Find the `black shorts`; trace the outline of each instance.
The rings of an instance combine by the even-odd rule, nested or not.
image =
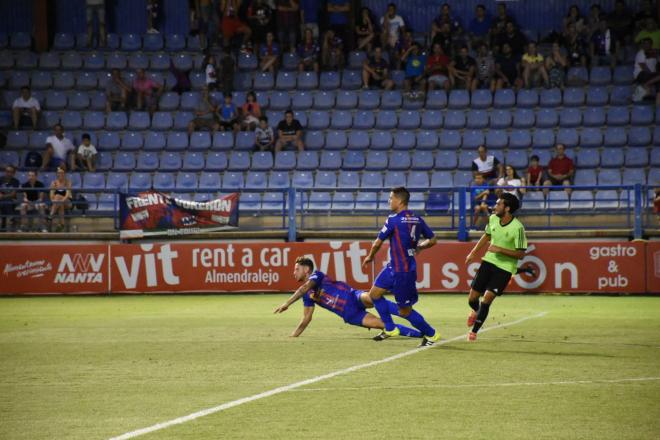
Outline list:
[[[487,291],[491,291],[497,296],[502,295],[511,278],[512,274],[509,272],[499,268],[493,264],[487,261],[482,261],[477,273],[471,285],[472,289],[481,294],[485,293]]]

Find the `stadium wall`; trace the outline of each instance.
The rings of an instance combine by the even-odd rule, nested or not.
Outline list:
[[[297,255],[311,256],[319,269],[359,289],[368,289],[379,269],[387,260],[387,249],[382,249],[374,265],[363,271],[360,264],[369,249],[370,241],[337,241],[301,242],[300,243],[237,241],[201,241],[130,244],[99,242],[75,243],[28,243],[6,244],[0,257],[0,295],[190,293],[281,292],[293,291],[299,286],[292,277],[293,265]],[[585,293],[660,294],[660,241],[634,242],[606,240],[600,241],[533,241],[523,262],[536,268],[537,276],[516,275],[509,288],[510,292],[529,293],[551,292]],[[474,244],[447,241],[418,255],[418,288],[424,292],[466,292],[479,264],[464,265],[464,259]]]

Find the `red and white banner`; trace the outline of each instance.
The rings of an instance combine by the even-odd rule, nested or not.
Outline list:
[[[293,291],[298,285],[292,277],[294,260],[301,255],[311,256],[318,269],[359,289],[368,289],[387,258],[387,245],[381,250],[374,265],[363,270],[361,263],[370,246],[371,242],[339,241],[296,243],[212,242],[201,241],[184,243],[102,244],[39,245],[29,244],[4,246],[0,261],[0,294],[49,293],[137,293],[154,292],[177,293],[190,292]],[[515,276],[507,291],[528,292],[660,293],[660,242],[636,243],[617,241],[578,242],[532,241],[522,264],[533,266],[538,274],[533,278],[523,274]],[[464,259],[475,243],[442,242],[418,255],[418,288],[422,291],[447,292],[466,292],[479,266],[479,261],[466,266]]]

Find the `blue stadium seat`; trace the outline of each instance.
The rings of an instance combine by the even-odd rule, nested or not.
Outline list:
[[[452,170],[458,168],[458,159],[457,155],[455,151],[445,150],[447,151],[437,151],[435,155],[435,168],[442,170]],[[470,161],[475,157],[471,157]]]
[[[253,86],[255,90],[272,90],[275,85],[275,80],[273,76],[270,72],[259,72],[254,75],[254,84]]]
[[[179,130],[183,130],[187,129],[188,125],[194,119],[193,112],[180,111],[175,113],[174,120],[174,129]]]
[[[37,89],[35,90],[43,89],[47,89],[51,88],[53,83],[53,79],[51,73],[46,71],[33,71],[31,74],[31,81],[30,79],[32,89]]]
[[[313,108],[319,110],[327,110],[333,108],[335,105],[336,93],[333,91],[319,91],[314,94]]]
[[[116,171],[130,171],[135,168],[135,156],[132,152],[120,151],[115,156],[115,161],[112,169]]]
[[[319,159],[318,152],[314,151],[303,151],[298,154],[296,169],[306,171],[316,170],[319,166]],[[254,167],[254,155],[253,157],[253,169]],[[254,154],[259,154],[258,152]]]
[[[276,88],[280,90],[292,90],[296,87],[297,77],[296,73],[292,72],[278,71],[276,78]]]
[[[373,128],[375,124],[375,116],[373,112],[369,110],[358,110],[355,114],[353,122],[353,128],[356,129],[364,130]]]
[[[586,85],[589,81],[589,76],[588,72],[586,68],[581,66],[573,66],[568,69],[566,76],[566,84],[574,86],[582,86]]]
[[[398,120],[396,112],[392,110],[380,110],[376,118],[376,123],[375,128],[382,130],[390,130],[395,128],[398,124]]]
[[[39,59],[35,53],[29,52],[20,52],[15,55],[15,62],[16,68],[26,70],[33,70],[37,68],[38,63]]]
[[[199,189],[216,190],[221,187],[221,175],[216,172],[202,172],[199,178],[198,187]]]
[[[605,111],[603,107],[587,107],[583,114],[583,119],[582,124],[585,126],[598,127],[604,125],[606,120],[606,115]]]
[[[188,134],[184,132],[169,132],[167,135],[165,148],[170,151],[180,151],[184,150],[188,148],[189,144]],[[149,136],[158,136],[160,139],[163,134],[158,132],[154,132],[148,134],[145,140],[145,150],[149,141]]]
[[[298,79],[297,88],[303,90],[310,90],[317,89],[319,84],[318,75],[314,72],[302,72],[298,74]]]
[[[628,144],[631,146],[646,146],[650,144],[652,139],[652,135],[649,127],[643,126],[639,126],[637,127],[630,127],[628,134]]]
[[[24,131],[10,131],[7,133],[6,144],[6,148],[11,148],[22,149],[26,147],[30,144],[28,136],[28,132]],[[45,137],[36,144],[33,144],[34,147],[41,148],[45,147]]]
[[[128,123],[127,117],[125,112],[110,112],[107,116],[106,124],[106,128],[112,130],[121,130],[125,129]]]
[[[107,69],[119,69],[121,70],[126,68],[128,60],[125,54],[118,52],[107,55],[106,60],[106,65]]]
[[[629,117],[628,108],[621,106],[616,107],[610,107],[607,112],[607,124],[611,126],[621,126],[629,124]]]
[[[269,108],[272,110],[285,110],[291,108],[291,100],[290,95],[286,92],[276,91],[278,92],[273,92],[270,96],[270,103]]]
[[[51,129],[49,128],[53,128],[56,124],[60,123],[60,117],[59,112],[54,111],[50,111],[46,110],[48,111],[42,111],[41,116],[41,120],[45,122],[45,127]]]
[[[94,111],[84,113],[83,122],[83,127],[87,130],[98,130],[104,128],[105,124],[105,117],[103,113]],[[112,113],[108,114],[112,116]]]
[[[593,193],[589,190],[576,190],[571,193],[570,198],[570,210],[589,210],[593,209],[594,205]]]
[[[598,150],[594,148],[583,148],[581,147],[577,154],[576,159],[576,165],[582,168],[594,168],[600,166],[600,156]]]
[[[140,35],[134,34],[125,34],[121,36],[121,51],[134,51],[139,50],[142,46],[142,41]]]
[[[260,151],[252,154],[251,170],[263,171],[264,170],[269,170],[273,168],[273,154],[269,151]],[[295,164],[295,159],[293,160],[294,164]]]
[[[308,130],[304,134],[305,138],[304,143],[306,150],[318,150],[324,147],[325,143],[325,137],[322,131]]]
[[[406,186],[406,174],[401,171],[388,171],[385,175],[384,181],[384,185],[386,188],[390,188],[402,186]]]
[[[127,158],[123,157],[116,156],[113,164],[113,160],[111,152],[102,151],[97,154],[96,161],[96,167],[97,171],[116,170],[129,170],[134,168],[134,157],[132,156]],[[130,164],[130,168],[121,168],[124,167],[128,167]]]
[[[380,151],[371,150],[367,152],[366,169],[369,170],[383,170],[387,168],[388,164],[388,157],[386,152]]]
[[[655,127],[653,133],[653,145],[658,146],[660,146],[660,125],[659,125]]]
[[[89,93],[90,103],[90,109],[98,111],[105,110],[106,102],[106,96],[104,92],[93,91]],[[80,93],[85,93],[84,91]]]
[[[537,91],[532,89],[531,90],[525,89],[521,89],[517,95],[517,107],[524,108],[532,108],[537,106],[539,102],[539,96]]]
[[[485,144],[485,139],[484,132],[480,130],[465,130],[463,134],[462,140],[462,144],[463,148],[471,149],[475,149],[479,146]]]
[[[309,110],[313,105],[313,99],[314,97],[312,93],[313,92],[303,91],[294,92],[292,98],[292,109],[297,110]],[[237,102],[244,102],[244,99]]]
[[[110,172],[107,177],[106,186],[107,189],[124,188],[128,188],[128,174],[121,172]]]
[[[303,171],[294,171],[292,178],[292,186],[298,188],[313,188],[313,176],[311,172]]]
[[[347,136],[345,131],[337,130],[331,130],[326,133],[326,142],[325,147],[334,150],[338,150],[346,148],[348,141]]]
[[[448,98],[446,92],[443,90],[434,90],[428,92],[426,100],[426,108],[431,109],[443,109],[447,106]]]
[[[340,170],[338,175],[337,186],[340,188],[358,188],[360,185],[359,181],[360,179],[359,173],[352,171]]]
[[[624,163],[624,154],[623,149],[619,148],[610,148],[605,151],[601,158],[601,167],[620,168]]]
[[[406,151],[395,151],[391,153],[389,164],[390,163],[388,170],[408,170],[411,165],[411,161],[410,154]]]
[[[536,129],[533,134],[532,145],[533,147],[542,148],[549,148],[555,146],[555,135],[552,129]]]
[[[76,88],[80,89],[89,90],[96,89],[98,81],[97,77],[94,73],[88,72],[82,72],[77,72],[75,76],[76,76]]]
[[[458,155],[458,169],[463,170],[469,170],[472,168],[472,164],[477,155],[476,152],[467,150],[462,150]]]
[[[197,189],[198,182],[197,181],[197,175],[194,173],[182,172],[178,172],[176,179],[175,186],[177,190],[192,190]]]
[[[22,50],[29,49],[32,43],[30,34],[26,32],[15,32],[10,35],[10,41],[9,45],[11,49],[18,50]]]
[[[465,186],[469,186],[472,181],[473,177],[471,171],[458,171],[454,174],[453,179],[453,185],[458,187]]]
[[[646,173],[644,168],[626,168],[623,170],[622,183],[625,185],[633,185],[635,184],[646,185],[647,181],[646,180]]]
[[[567,210],[569,207],[569,199],[568,194],[564,191],[553,191],[548,194],[546,202],[546,206],[548,210]]]
[[[449,187],[453,185],[451,171],[433,171],[431,175],[431,187],[436,188]]]
[[[393,138],[392,134],[388,131],[375,131],[371,137],[371,148],[379,150],[386,150],[391,148],[393,144]]]
[[[278,192],[267,192],[263,194],[262,201],[262,210],[267,211],[283,211],[286,206],[286,198],[284,193]]]
[[[416,144],[418,149],[424,149],[433,150],[438,147],[439,139],[437,133],[434,131],[419,131],[416,136]]]
[[[590,85],[600,86],[607,85],[611,82],[612,78],[612,72],[610,68],[605,66],[595,66],[591,68],[590,77]]]
[[[493,96],[490,90],[486,89],[479,89],[472,92],[471,104],[471,108],[480,109],[484,109],[490,107],[493,103]]]
[[[456,89],[457,90],[451,90],[449,94],[448,105],[449,109],[465,109],[469,106],[470,102],[470,95],[468,91],[464,90],[460,90]]]
[[[135,132],[125,132],[121,140],[121,149],[128,151],[133,151],[142,149],[144,141],[141,133]],[[109,132],[109,134],[117,135],[117,133]]]
[[[19,89],[23,87],[29,87],[30,83],[30,77],[27,72],[17,71],[12,71],[9,81],[9,87],[13,89]],[[72,80],[70,87],[57,87],[57,82],[55,82],[55,88],[69,88],[74,85]],[[56,75],[55,79],[56,78],[62,75]],[[69,75],[71,75],[68,71]]]
[[[358,95],[355,91],[347,90],[342,90],[337,92],[336,97],[336,108],[341,109],[352,109],[357,107],[358,101]]]
[[[129,119],[128,128],[132,130],[145,130],[149,128],[151,123],[149,113],[141,111],[131,111]]]
[[[509,144],[509,148],[529,148],[532,144],[532,136],[530,130],[520,129],[513,129],[510,134]]]
[[[323,170],[336,170],[340,168],[342,163],[341,153],[337,151],[331,151],[325,150],[321,152],[319,168]]]
[[[613,80],[614,85],[630,85],[633,81],[633,66],[629,65],[622,65],[614,67]]]
[[[499,129],[509,128],[512,124],[513,117],[510,111],[502,109],[498,109],[493,111],[490,115],[490,128]]]
[[[258,66],[258,59],[257,55],[248,53],[240,53],[238,57],[237,65],[239,70],[250,70],[248,71],[256,70]]]
[[[61,68],[69,70],[80,70],[83,66],[83,58],[79,53],[75,52],[67,52],[61,56]]]
[[[179,105],[179,95],[174,92],[165,92],[160,98],[159,102],[159,106],[158,106],[161,111],[170,111],[178,109]]]
[[[150,62],[149,56],[141,52],[137,52],[129,55],[127,60],[129,68],[136,70],[141,69],[145,69],[149,68]]]
[[[596,173],[596,169],[582,169],[578,168],[575,173],[574,184],[581,186],[594,186],[597,184]]]
[[[331,208],[332,198],[330,192],[311,192],[307,197],[307,193],[303,193],[303,201],[304,205],[308,210],[313,211],[329,211]],[[351,207],[346,209],[352,209]]]
[[[202,72],[191,72],[189,75],[191,86],[193,90],[201,90],[206,87],[206,83],[205,74]],[[252,88],[252,76],[249,74],[237,74],[234,79],[234,84],[236,89],[241,90],[246,90]]]
[[[84,55],[83,60],[83,68],[86,70],[100,70],[105,68],[105,58],[103,54],[97,52],[93,52]]]
[[[393,70],[390,74],[390,79],[394,82],[395,86],[395,88],[399,90],[403,89],[404,82],[405,76],[405,72],[401,70]]]
[[[396,90],[389,90],[383,92],[381,97],[381,101],[380,108],[385,109],[392,110],[400,108],[402,105],[402,96],[400,91]]]
[[[584,89],[580,88],[571,87],[565,89],[563,95],[563,105],[570,107],[582,106],[585,101],[585,96]]]
[[[598,147],[602,146],[603,142],[603,136],[602,131],[598,128],[583,128],[580,134],[580,147]]]
[[[365,131],[360,131],[352,130],[348,137],[347,146],[349,149],[358,150],[363,150],[369,148],[370,142],[369,134]]]
[[[261,171],[248,171],[246,176],[245,183],[245,189],[267,189],[267,177],[265,172]]]
[[[274,169],[280,171],[288,171],[293,170],[296,166],[296,156],[295,152],[291,151],[280,151],[275,154]],[[231,166],[231,157],[230,159],[230,168]]]
[[[598,185],[621,185],[622,182],[621,177],[621,173],[619,169],[601,169],[598,175]],[[602,162],[603,162],[608,155],[602,158]]]
[[[660,168],[656,167],[654,167],[650,169],[647,181],[649,185],[658,186],[660,185]]]
[[[82,181],[82,187],[86,189],[97,190],[104,190],[106,187],[106,181],[104,173],[91,172],[87,172],[83,174]]]
[[[630,117],[630,121],[631,125],[638,126],[644,126],[652,124],[654,122],[655,112],[655,107],[650,105],[635,105],[632,109]]]
[[[356,210],[363,211],[370,211],[372,212],[378,209],[378,194],[375,192],[366,191],[362,191],[357,194],[355,201]]]
[[[12,53],[8,51],[4,50],[3,50],[1,51],[0,52],[0,69],[4,70],[8,70],[13,68],[14,66],[14,61]],[[59,61],[59,56],[58,59]]]
[[[287,52],[282,55],[282,70],[289,71],[297,71],[300,61],[300,59],[297,53],[291,52]]]
[[[67,96],[65,93],[58,91],[51,90],[46,93],[45,104],[45,108],[48,108],[50,110],[61,110],[67,107]]]
[[[228,165],[228,160],[225,152],[209,152],[206,157],[205,171],[222,171],[226,169]]]
[[[525,108],[516,108],[513,115],[513,128],[530,128],[535,125],[536,117],[534,110]]]
[[[228,172],[223,174],[222,179],[222,189],[240,189],[244,187],[244,177],[242,172]],[[201,190],[201,184],[200,187]],[[212,189],[218,189],[217,188]]]
[[[351,51],[348,55],[348,68],[357,70],[361,70],[364,62],[368,59],[366,51]]]
[[[603,106],[608,103],[609,99],[607,88],[603,87],[589,87],[587,90],[586,101],[586,105],[591,106]]]
[[[488,127],[489,123],[489,119],[488,112],[484,110],[469,110],[467,114],[466,123],[466,127],[470,129],[484,129]],[[453,128],[459,128],[457,127],[450,127]]]
[[[62,113],[60,122],[65,130],[69,130],[78,129],[82,127],[82,118],[80,112],[72,111],[66,111]]]
[[[444,130],[441,137],[439,135],[439,147],[442,149],[458,149],[462,143],[462,139],[461,135],[458,131],[452,130]]]
[[[516,97],[514,91],[510,89],[500,89],[495,92],[493,104],[494,108],[510,108],[515,106]]]
[[[399,116],[398,129],[413,130],[419,127],[421,120],[419,112],[415,110],[408,110],[400,112]]]
[[[75,91],[68,94],[68,108],[71,110],[84,110],[90,107],[90,97],[88,92],[82,91]],[[60,96],[64,96],[64,105],[66,106],[67,98],[61,92],[51,91],[47,96],[47,106],[52,109],[59,109],[62,102]],[[49,98],[55,98],[55,102],[51,102],[49,105]],[[52,104],[56,106],[50,105]]]
[[[553,108],[562,105],[562,97],[561,90],[557,88],[552,89],[545,89],[541,91],[540,96],[540,101],[539,103],[541,107],[549,107]]]
[[[162,152],[160,155],[160,162],[159,169],[165,171],[178,171],[182,165],[182,160],[179,152]]]
[[[170,67],[171,60],[168,54],[164,53],[151,54],[149,63],[150,69],[155,70],[163,71],[164,70],[168,70]]]
[[[603,142],[606,147],[610,146],[619,147],[624,147],[627,143],[627,136],[625,128],[621,127],[606,127],[604,135],[604,140]]]
[[[235,149],[238,150],[249,151],[253,150],[256,143],[256,139],[254,131],[241,131],[236,135],[235,142]]]
[[[325,71],[320,73],[320,82],[319,86],[321,90],[334,90],[339,88],[341,81],[341,76],[339,72],[333,71]]]
[[[567,148],[572,148],[578,145],[578,131],[574,128],[560,128],[557,133],[556,138],[556,142],[564,144]]]
[[[53,45],[53,49],[60,51],[64,51],[71,50],[75,47],[75,39],[73,34],[69,33],[57,33],[54,37]]]
[[[160,111],[159,112],[155,112],[153,118],[151,128],[155,130],[170,130],[173,125],[173,120],[170,112]]]
[[[581,125],[582,121],[582,114],[580,109],[574,108],[565,108],[561,110],[560,115],[559,123],[560,127],[577,127]]]
[[[315,176],[315,180],[314,187],[317,188],[335,188],[337,185],[337,178],[335,172],[322,171],[318,171]]]
[[[505,156],[504,162],[508,165],[512,166],[514,169],[518,170],[519,173],[524,176],[524,170],[527,168],[528,162],[527,152],[520,150],[509,150]]]
[[[201,100],[201,96],[199,92],[186,92],[181,95],[180,102],[181,109],[189,111],[195,111],[199,105]]]
[[[204,169],[205,165],[205,158],[203,153],[199,152],[188,151],[184,153],[182,166],[182,170],[191,171],[200,171]]]
[[[431,170],[434,165],[434,157],[432,151],[423,151],[417,150],[414,155],[413,153],[411,167],[414,170]]]
[[[488,131],[485,141],[488,148],[497,149],[502,149],[508,146],[508,136],[506,130],[493,129]]]
[[[466,121],[466,117],[464,111],[460,110],[448,110],[445,115],[444,122],[444,128],[452,130],[457,129],[461,129],[465,127]]]
[[[178,34],[165,34],[165,46],[167,50],[172,51],[183,51],[186,47],[186,39],[184,35]]]
[[[421,120],[421,128],[426,129],[440,129],[443,125],[443,116],[441,110],[427,110],[423,112]]]
[[[154,152],[143,151],[138,153],[136,166],[136,170],[141,171],[156,171],[159,167],[159,162],[158,153]]]
[[[403,98],[402,108],[405,110],[421,110],[424,106],[424,100],[419,98],[419,97],[404,93],[402,96]]]
[[[610,93],[610,105],[617,106],[622,106],[627,105],[631,102],[632,96],[632,87],[628,85],[621,85],[613,87]]]
[[[250,167],[250,155],[248,152],[240,151],[232,151],[229,156],[228,170],[233,171],[247,171]]]
[[[624,163],[625,167],[641,167],[649,165],[649,160],[647,150],[645,147],[628,147],[625,156],[625,161]]]
[[[14,151],[0,151],[0,164],[3,166],[11,165],[15,167],[20,167],[21,163],[18,152]]]
[[[331,122],[330,126],[334,129],[341,130],[345,130],[351,128],[352,124],[352,115],[350,111],[340,110],[335,110],[332,114]]]
[[[554,108],[542,108],[537,111],[536,117],[536,127],[543,128],[553,128],[557,126],[559,121],[559,116],[557,112]]]

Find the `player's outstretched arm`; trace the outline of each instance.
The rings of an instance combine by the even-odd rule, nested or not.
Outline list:
[[[518,249],[516,250],[507,249],[491,244],[488,249],[490,252],[499,253],[513,258],[520,259],[524,258],[525,254],[525,250]]]
[[[470,264],[475,258],[475,257],[481,250],[484,246],[490,242],[490,236],[491,235],[484,233],[480,239],[469,254],[467,255],[466,260],[465,259],[466,264]]]
[[[300,322],[296,328],[290,336],[292,337],[296,337],[300,336],[307,327],[311,321],[315,307],[304,307],[303,312],[303,316]]]
[[[315,283],[313,280],[309,280],[300,287],[281,305],[276,308],[273,313],[278,314],[276,313],[281,313],[287,310],[290,305],[291,305],[303,296],[306,292],[315,287]]]
[[[383,243],[383,241],[382,240],[377,238],[373,243],[371,248],[368,254],[365,258],[362,263],[362,267],[364,267],[368,265],[368,264],[372,262],[375,256],[381,247]]]
[[[433,237],[426,239],[419,243],[416,249],[417,253],[421,252],[423,250],[427,249],[436,245],[437,243],[437,237],[433,236]]]

